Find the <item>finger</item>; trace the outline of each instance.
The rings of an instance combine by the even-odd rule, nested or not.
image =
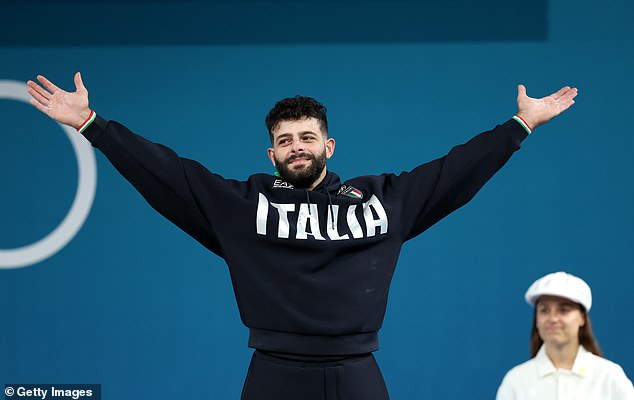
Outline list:
[[[572,88],[565,94],[562,97],[567,100],[570,99],[574,99],[579,94],[579,90],[576,89],[578,88]]]
[[[37,78],[38,80],[49,92],[54,93],[60,89],[50,81],[42,75],[38,75]]]
[[[34,99],[30,99],[29,101],[31,105],[32,105],[42,112],[47,115],[49,115],[50,109],[51,108],[46,107]]]
[[[77,72],[74,77],[74,81],[75,85],[77,91],[87,91],[86,87],[84,86],[82,78],[80,72]]]
[[[563,87],[559,90],[551,95],[554,100],[557,100],[572,88],[568,87],[570,86],[566,86],[564,87]]]
[[[578,93],[578,91],[576,88],[572,88],[561,96],[558,100],[564,102],[566,102],[576,97]]]
[[[527,97],[526,89],[524,85],[520,84],[518,86],[518,98],[521,97]]]
[[[29,87],[27,90],[30,95],[39,103],[47,107],[49,107],[49,99],[46,98],[39,93],[35,90],[33,88]]]
[[[52,95],[38,84],[34,82],[29,80],[27,83],[27,85],[38,93],[42,96],[47,99],[50,99]]]

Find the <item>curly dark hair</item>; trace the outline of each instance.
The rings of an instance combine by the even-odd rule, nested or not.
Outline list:
[[[294,121],[310,117],[317,119],[320,123],[322,129],[327,135],[328,131],[328,127],[326,113],[328,109],[312,97],[298,96],[283,99],[277,102],[267,115],[265,121],[270,137],[271,143],[273,143],[273,132],[281,121]]]

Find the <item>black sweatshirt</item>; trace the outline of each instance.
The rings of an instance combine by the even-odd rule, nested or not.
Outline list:
[[[313,191],[294,188],[274,175],[256,174],[243,181],[226,179],[209,171],[197,162],[180,157],[171,149],[138,136],[119,123],[98,117],[82,133],[143,196],[151,206],[227,263],[242,321],[250,329],[249,346],[260,350],[309,355],[343,355],[365,353],[378,349],[378,333],[383,321],[391,279],[403,243],[421,233],[450,213],[468,202],[520,146],[527,133],[517,121],[511,120],[477,136],[464,144],[453,148],[446,156],[419,166],[409,172],[357,177],[341,183],[340,178],[331,171]]]

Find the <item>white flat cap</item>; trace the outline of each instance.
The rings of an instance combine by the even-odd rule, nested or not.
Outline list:
[[[547,275],[535,281],[529,288],[525,294],[525,299],[529,304],[534,306],[540,296],[547,295],[557,296],[565,298],[580,304],[589,312],[592,305],[592,297],[591,290],[588,284],[580,278],[565,272],[556,272]]]

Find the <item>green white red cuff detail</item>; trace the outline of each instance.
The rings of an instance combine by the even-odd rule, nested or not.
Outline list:
[[[528,123],[522,118],[517,115],[513,116],[514,121],[515,120],[529,133],[527,134],[531,134],[532,133],[532,129]]]
[[[96,113],[95,112],[91,110],[91,113],[87,120],[78,128],[77,129],[78,132],[81,133],[94,121],[96,117]]]

